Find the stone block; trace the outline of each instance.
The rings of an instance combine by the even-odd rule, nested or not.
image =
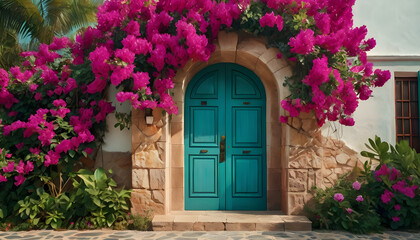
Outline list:
[[[153,189],[165,189],[165,169],[150,169],[150,188]]]
[[[250,53],[238,50],[236,53],[236,55],[235,59],[236,63],[249,69],[253,71],[255,69],[258,58],[250,54]]]
[[[256,223],[239,223],[227,222],[226,225],[226,231],[255,231],[256,229]]]
[[[198,219],[198,217],[194,215],[176,215],[174,219],[173,228],[174,231],[193,231],[194,227],[194,223],[196,223]]]
[[[259,58],[260,59],[262,63],[266,64],[267,63],[273,59],[277,58],[277,53],[278,55],[279,51],[277,48],[270,48],[266,50]]]
[[[221,222],[205,222],[204,225],[204,230],[207,231],[224,231],[225,229],[225,223]]]
[[[132,187],[135,189],[150,189],[149,180],[148,170],[146,169],[134,169],[132,172]]]
[[[205,224],[202,222],[195,222],[193,225],[193,231],[205,231]]]
[[[171,206],[173,211],[180,211],[184,210],[184,188],[173,188],[171,192],[172,196],[171,201]]]
[[[316,185],[316,178],[315,171],[313,169],[309,169],[308,172],[308,180],[307,187],[309,191],[312,187],[312,186]]]
[[[311,132],[316,131],[320,129],[317,123],[316,119],[303,119],[302,122],[302,129],[307,132]]]
[[[266,44],[254,38],[249,38],[243,41],[240,41],[237,48],[238,52],[241,51],[246,52],[252,55],[253,56],[258,58],[267,51]]]
[[[304,134],[303,132],[300,132],[294,129],[289,127],[289,137],[290,145],[293,146],[307,146],[310,141],[309,136]]]
[[[134,189],[132,193],[131,194],[132,212],[136,214],[144,214],[150,211],[150,215],[153,216],[155,215],[164,214],[165,210],[165,208],[163,204],[157,203],[152,199],[152,195],[150,190],[142,189]]]
[[[285,226],[284,222],[274,223],[268,223],[264,222],[264,223],[257,222],[256,225],[256,231],[283,231],[285,230]]]
[[[133,157],[133,168],[164,168],[165,164],[160,155],[164,155],[164,154],[160,154],[155,144],[150,144],[148,145],[144,145],[138,148],[134,154]],[[162,153],[162,150],[160,150],[161,152]]]
[[[217,38],[220,48],[221,51],[236,51],[238,42],[238,34],[234,32],[230,32],[228,33],[225,31],[220,31]]]
[[[172,122],[171,125],[171,136],[172,144],[182,144],[184,143],[184,139],[183,124],[185,123],[177,122]]]
[[[171,187],[174,188],[182,188],[184,185],[184,168],[178,167],[176,168],[171,168]]]
[[[175,231],[192,231],[194,230],[194,226],[195,222],[174,222],[173,225],[172,230]]]
[[[289,214],[294,215],[299,215],[303,213],[303,209],[305,202],[305,194],[303,193],[291,193],[289,192],[288,200],[288,204]],[[287,229],[286,230],[287,232]]]
[[[152,223],[153,231],[172,231],[172,227],[174,218],[174,216],[168,215],[155,215],[153,218]]]
[[[145,142],[146,137],[138,128],[138,127],[133,124],[131,128],[132,134],[132,151],[130,152],[134,153],[139,146],[140,144]]]
[[[301,119],[297,118],[298,117],[294,117],[292,118],[291,119],[291,126],[294,128],[298,130],[300,130],[302,126],[302,122]]]
[[[280,190],[281,188],[281,169],[279,168],[270,168],[268,169],[267,170],[267,190]]]
[[[307,217],[303,216],[284,216],[283,218],[285,222],[285,231],[311,231],[312,229],[312,223]]]
[[[293,147],[292,146],[290,150],[289,163],[288,167],[291,168],[299,168],[297,169],[306,168],[312,168],[313,160],[313,159],[317,158],[316,154],[309,148]]]
[[[165,191],[163,190],[153,190],[152,193],[152,198],[155,202],[164,204],[165,198]]]
[[[347,160],[350,160],[350,156],[345,153],[341,153],[339,154],[335,157],[337,162],[341,164],[345,164],[349,161]]]
[[[289,176],[289,188],[288,188],[290,192],[304,192],[307,188],[307,178],[308,170],[300,170],[294,169],[290,169],[288,170]]]
[[[334,157],[325,157],[323,160],[324,167],[328,169],[335,168],[337,167],[337,163]]]
[[[171,167],[177,167],[183,168],[184,166],[184,145],[176,144],[172,144],[171,149]]]
[[[281,190],[267,190],[267,210],[280,210],[283,208],[281,207],[282,201],[282,197]]]

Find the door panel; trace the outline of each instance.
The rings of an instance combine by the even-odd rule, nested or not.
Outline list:
[[[189,173],[190,179],[193,181],[190,181],[190,196],[195,197],[218,197],[218,155],[208,155],[204,156],[196,155],[190,155],[190,165],[191,167]]]
[[[231,70],[232,89],[231,94],[233,99],[260,99],[261,97],[261,93],[259,87],[255,84],[255,80],[243,72],[239,69],[235,67],[234,66]]]
[[[232,174],[233,193],[232,197],[262,197],[262,160],[260,155],[246,156],[248,155],[233,155],[232,158],[233,163]]]
[[[232,111],[233,121],[231,122],[232,126],[231,125],[233,140],[232,147],[262,147],[261,112],[261,107],[231,107]]]
[[[194,88],[194,89],[190,97],[193,99],[200,99],[204,98],[211,99],[217,99],[218,97],[219,89],[218,85],[219,81],[217,80],[221,77],[220,74],[220,70],[216,69],[212,71],[208,71],[205,75],[201,76],[200,75],[200,80]]]
[[[218,143],[217,139],[218,133],[218,107],[190,107],[190,113],[191,111],[190,117],[191,127],[189,130],[191,134],[190,143],[190,147],[201,146],[207,146],[218,147]]]
[[[263,85],[256,75],[248,69],[234,64],[225,63],[213,65],[199,72],[191,81],[186,91],[185,106],[185,210],[266,210],[266,161],[265,118],[265,94]],[[225,137],[225,158],[221,156],[220,140]]]

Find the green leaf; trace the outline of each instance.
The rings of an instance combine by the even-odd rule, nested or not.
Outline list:
[[[2,209],[0,209],[0,217],[1,219],[4,218],[4,214]]]
[[[103,168],[99,168],[97,169],[96,169],[94,174],[96,183],[99,188],[104,188],[106,187],[106,183],[107,177],[106,172]]]
[[[111,227],[114,222],[115,222],[115,218],[114,214],[108,214],[106,218],[108,227]]]
[[[74,150],[69,150],[68,152],[70,157],[73,158],[74,158],[74,157],[76,153]]]
[[[32,224],[34,225],[38,225],[38,224],[40,220],[40,218],[35,218],[34,220],[33,218]]]
[[[347,230],[349,229],[348,223],[345,221],[341,221],[341,224],[344,229]]]

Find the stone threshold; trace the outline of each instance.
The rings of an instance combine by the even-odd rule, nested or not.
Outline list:
[[[311,231],[311,222],[306,216],[297,216],[285,215],[280,211],[174,211],[166,215],[155,215],[152,221],[153,229],[155,231]]]

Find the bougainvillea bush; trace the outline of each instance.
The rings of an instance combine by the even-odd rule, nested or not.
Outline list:
[[[285,80],[285,86],[289,87],[291,94],[280,103],[292,118],[302,112],[314,111],[321,126],[326,120],[337,121],[345,125],[354,125],[352,115],[360,100],[367,100],[372,92],[371,88],[382,86],[390,77],[389,71],[373,70],[373,64],[367,62],[366,53],[375,46],[375,39],[365,39],[367,32],[366,27],[353,27],[352,8],[355,0],[263,0],[259,1],[239,0],[220,1],[210,0],[148,0],[109,0],[98,8],[96,27],[90,27],[81,32],[74,41],[65,38],[55,38],[50,45],[42,44],[38,51],[21,53],[27,59],[22,65],[6,70],[0,69],[0,116],[1,122],[0,151],[0,191],[13,192],[8,203],[0,202],[0,218],[10,217],[11,212],[3,213],[21,198],[41,187],[51,192],[52,186],[68,180],[81,156],[88,156],[103,138],[106,116],[115,109],[105,98],[108,86],[113,85],[119,90],[115,97],[120,102],[130,102],[135,109],[160,108],[169,114],[177,114],[178,109],[168,91],[174,87],[173,79],[177,71],[189,61],[207,61],[215,48],[214,43],[219,31],[244,31],[254,35],[266,37],[268,45],[279,48],[281,52],[278,57],[286,57],[294,69],[293,75]],[[284,115],[280,120],[288,121]]]
[[[416,229],[420,228],[418,220],[420,216],[420,192],[418,187],[420,174],[420,154],[410,148],[408,142],[402,141],[393,147],[376,136],[375,140],[369,139],[369,145],[365,145],[371,150],[362,152],[362,155],[376,160],[378,166],[372,170],[372,161],[365,162],[363,173],[359,174],[357,166],[352,174],[345,176],[331,188],[323,189],[315,189],[314,199],[315,205],[307,208],[311,214],[313,223],[315,227],[331,229],[342,229],[360,233],[380,231],[383,227],[395,229],[406,228]]]

